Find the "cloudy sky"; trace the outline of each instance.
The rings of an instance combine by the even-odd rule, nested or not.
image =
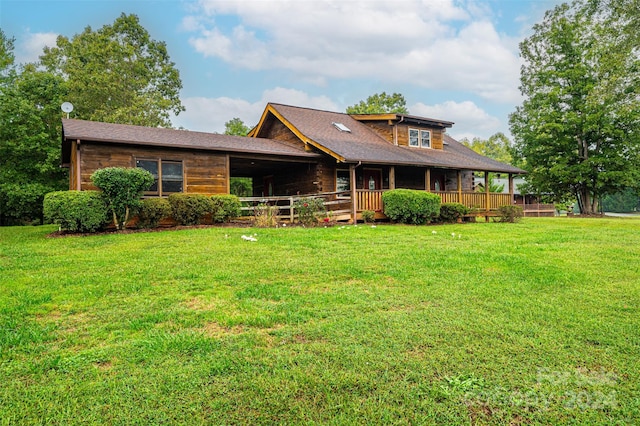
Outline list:
[[[499,131],[508,133],[508,115],[520,103],[518,43],[530,33],[532,25],[543,17],[544,11],[561,2],[557,0],[262,0],[112,0],[0,0],[0,26],[7,35],[16,39],[16,58],[22,62],[35,61],[45,45],[54,45],[57,35],[73,36],[89,26],[95,29],[113,22],[122,12],[136,14],[154,39],[166,42],[172,59],[180,71],[184,87],[180,95],[187,111],[174,118],[173,125],[200,131],[223,132],[226,121],[238,116],[248,125],[255,125],[267,102],[277,102],[339,112],[377,92],[403,93],[411,114],[456,122],[449,132],[455,138],[487,137]]]

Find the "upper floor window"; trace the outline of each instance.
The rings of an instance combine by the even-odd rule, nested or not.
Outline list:
[[[182,161],[176,161],[157,159],[140,159],[136,161],[136,166],[148,171],[154,176],[154,183],[144,195],[166,196],[172,193],[182,192],[184,179],[183,174],[183,166]]]
[[[431,148],[431,133],[429,130],[409,129],[409,146],[414,147]]]

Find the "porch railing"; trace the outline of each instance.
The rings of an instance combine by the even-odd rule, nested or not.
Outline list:
[[[486,193],[476,192],[464,192],[460,193],[456,191],[439,191],[434,193],[440,196],[443,203],[450,203],[455,202],[463,204],[467,207],[482,210],[494,210],[503,205],[508,205],[512,204],[510,194],[498,193],[489,193],[489,204],[487,207],[487,198]]]
[[[350,207],[351,203],[350,192],[331,192],[291,196],[249,197],[240,197],[242,216],[247,217],[254,216],[256,206],[261,205],[277,206],[277,219],[292,222],[299,217],[294,208],[296,201],[305,198],[319,198],[323,200],[323,204],[328,212],[329,210],[333,216],[349,215],[351,211]]]
[[[502,193],[489,193],[489,204],[487,207],[487,198],[485,193],[475,192],[464,192],[460,193],[456,191],[438,191],[433,193],[439,195],[443,203],[450,203],[455,202],[463,204],[467,207],[482,210],[494,210],[503,205],[511,205],[511,195]],[[357,212],[367,210],[378,211],[382,211],[383,207],[382,202],[382,195],[386,190],[356,190],[357,198]]]

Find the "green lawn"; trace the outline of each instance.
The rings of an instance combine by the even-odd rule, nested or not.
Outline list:
[[[214,228],[139,234],[47,238],[53,227],[0,228],[0,424],[269,424],[274,423],[391,424],[638,424],[640,415],[640,219],[529,218],[518,224],[485,223],[419,227],[403,226],[256,229]],[[256,233],[258,242],[244,241],[240,236]]]

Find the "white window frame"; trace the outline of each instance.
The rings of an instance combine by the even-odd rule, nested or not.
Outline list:
[[[420,147],[423,148],[431,148],[431,131],[427,130],[420,130]],[[425,145],[425,140],[424,135],[427,135],[427,139],[428,143],[429,144]]]
[[[414,148],[421,148],[430,149],[432,146],[432,134],[431,130],[427,130],[414,128],[409,128],[408,131],[409,136],[408,141],[408,146]],[[412,138],[415,143],[412,144]],[[427,144],[423,143],[426,141],[429,143]]]

